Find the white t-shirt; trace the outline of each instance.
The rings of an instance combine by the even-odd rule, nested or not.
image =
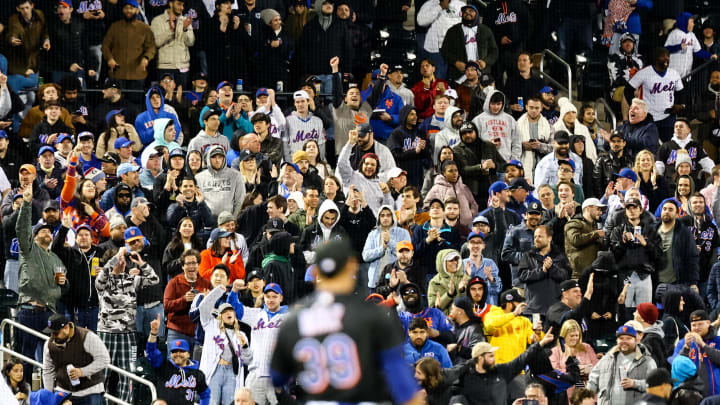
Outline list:
[[[674,101],[675,92],[683,89],[683,84],[680,75],[673,68],[668,68],[663,75],[658,74],[652,65],[642,69],[638,72],[630,79],[629,84],[636,89],[640,89],[640,98],[647,102],[650,114],[656,122],[665,119],[669,114],[665,113],[666,109],[674,105]]]
[[[478,59],[476,38],[477,36],[477,26],[472,27],[468,27],[464,25],[462,27],[465,41],[465,45],[467,58],[467,61],[463,61],[463,62],[479,60]]]
[[[700,51],[701,47],[700,43],[693,32],[684,32],[681,30],[676,28],[670,32],[665,43],[665,47],[675,45],[685,45],[685,48],[675,53],[671,53],[670,56],[669,67],[675,70],[682,77],[688,75],[692,69],[694,53]]]

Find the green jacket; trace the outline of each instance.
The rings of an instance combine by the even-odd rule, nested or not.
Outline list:
[[[62,294],[68,290],[69,280],[61,287],[55,281],[55,268],[61,268],[66,271],[64,264],[56,254],[49,250],[44,249],[34,241],[32,226],[32,208],[30,203],[23,202],[19,210],[16,225],[16,232],[19,245],[19,303],[23,304],[32,301],[43,303],[56,313],[56,303],[60,300]]]
[[[565,226],[565,252],[572,268],[572,273],[571,278],[577,280],[585,269],[590,266],[597,256],[598,251],[602,248],[604,241],[600,236],[593,224],[587,222],[581,214],[578,214],[569,221]]]
[[[459,262],[457,271],[451,276],[445,269],[445,259],[451,252],[460,253],[453,249],[443,249],[436,255],[436,269],[437,273],[430,281],[428,287],[428,301],[429,307],[436,307],[436,295],[440,294],[440,306],[437,308],[444,312],[446,316],[449,315],[449,310],[454,299],[458,294],[458,286],[465,275],[463,268],[463,263],[462,258]],[[448,284],[452,276],[455,286],[455,292],[452,296],[448,294]]]
[[[306,214],[307,216],[306,210],[300,209],[288,216],[288,222],[292,223],[298,226],[300,233],[307,227],[306,222]],[[317,223],[317,218],[313,218],[313,223]]]

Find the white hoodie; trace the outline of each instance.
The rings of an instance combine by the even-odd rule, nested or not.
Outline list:
[[[425,39],[424,47],[427,52],[435,53],[439,53],[446,34],[450,27],[462,22],[461,9],[466,4],[458,0],[450,0],[448,9],[443,10],[440,6],[440,0],[429,0],[422,5],[417,15],[417,20],[419,25],[425,27],[430,26]]]

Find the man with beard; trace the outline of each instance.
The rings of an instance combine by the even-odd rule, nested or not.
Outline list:
[[[427,307],[422,303],[421,291],[418,285],[409,282],[398,287],[397,292],[393,293],[399,295],[406,309],[398,313],[404,329],[407,334],[410,330],[410,325],[413,320],[418,318],[424,320],[428,328],[428,335],[430,339],[444,345],[452,343],[455,341],[451,322],[440,309]]]
[[[639,200],[629,197],[625,202],[625,220],[615,226],[610,236],[611,249],[618,261],[618,268],[621,274],[628,276],[629,284],[626,294],[625,307],[633,308],[644,302],[651,302],[653,287],[650,275],[661,265],[663,256],[662,243],[651,221],[642,217],[643,207]]]
[[[115,215],[109,219],[110,235],[110,239],[98,245],[98,251],[97,256],[102,257],[106,251],[113,249],[118,249],[124,246],[124,233],[127,228],[127,225],[123,217],[119,215]]]
[[[707,153],[714,160],[718,160],[718,152],[720,144],[716,134],[720,133],[720,69],[715,68],[710,75],[708,87],[703,92],[698,103],[696,103],[693,113],[694,117],[702,122],[699,131],[698,130],[700,139],[704,139],[703,146]],[[720,44],[715,45],[720,46]]]
[[[717,330],[711,323],[709,316],[705,310],[700,309],[692,312],[690,316],[690,327],[691,331],[687,333],[677,343],[671,360],[678,356],[688,356],[698,367],[697,374],[705,384],[704,397],[720,394],[720,382],[717,375],[720,374],[720,353],[717,348],[720,343],[720,337],[717,336]]]
[[[695,192],[690,198],[690,212],[685,216],[680,219],[680,223],[688,227],[694,235],[695,241],[699,254],[699,262],[700,276],[699,280],[703,280],[700,285],[701,293],[704,297],[707,284],[704,280],[708,280],[714,252],[720,244],[720,237],[718,229],[712,217],[706,211],[706,205],[705,198],[700,192]]]
[[[539,357],[547,361],[547,356],[542,349],[553,342],[554,336],[549,330],[544,338],[537,343],[532,345],[513,360],[507,363],[497,364],[495,353],[499,348],[485,342],[477,343],[472,350],[472,359],[461,369],[461,373],[458,379],[458,391],[468,405],[502,405],[507,403],[508,391],[512,380],[519,375],[524,368],[535,359]]]
[[[464,122],[460,128],[460,132],[461,142],[454,147],[455,160],[458,164],[459,171],[466,185],[469,187],[475,198],[479,208],[486,208],[489,196],[487,190],[493,180],[497,177],[497,173],[504,165],[505,161],[493,143],[479,138],[479,134],[475,124],[471,122]]]
[[[375,141],[375,136],[371,125],[364,121],[353,129],[358,132],[357,138],[353,137],[355,144],[350,146],[349,162],[352,169],[357,171],[360,167],[363,156],[368,153],[374,153],[379,157],[380,161],[379,178],[386,178],[389,170],[396,167],[396,163],[392,153],[389,148],[381,143]]]
[[[152,331],[146,345],[147,358],[154,369],[157,380],[156,386],[159,396],[166,399],[167,403],[179,405],[187,405],[194,404],[194,401],[187,398],[199,398],[201,404],[208,404],[210,399],[210,390],[206,382],[205,375],[199,368],[199,362],[191,359],[190,348],[187,341],[181,340],[169,341],[167,358],[164,358],[157,346],[157,334],[160,327],[161,319],[152,320]]]
[[[190,53],[188,48],[195,44],[195,36],[191,18],[183,16],[183,12],[185,5],[185,0],[172,0],[168,2],[168,7],[164,13],[152,19],[151,26],[158,48],[158,72],[163,80],[165,74],[170,73],[173,80],[182,88],[187,86],[187,73],[190,66]],[[178,103],[182,100],[174,100]]]
[[[102,46],[102,53],[107,62],[110,77],[120,80],[122,88],[129,89],[142,90],[144,82],[147,76],[149,62],[155,57],[156,47],[153,34],[149,26],[136,18],[139,8],[137,0],[125,0],[122,10],[123,19],[112,24],[105,36]]]
[[[524,215],[524,222],[516,226],[512,226],[504,239],[502,251],[502,260],[511,266],[511,279],[513,287],[519,287],[522,292],[525,284],[519,281],[519,264],[525,252],[529,251],[533,245],[534,234],[535,230],[539,225],[542,218],[542,209],[539,203],[535,202],[530,205],[528,210]],[[502,191],[502,195],[509,195],[506,191]],[[487,216],[487,213],[481,214]]]
[[[677,221],[679,205],[675,198],[668,198],[661,203],[661,221],[654,225],[662,240],[662,247],[664,255],[662,266],[657,266],[658,279],[659,283],[675,283],[688,285],[698,293],[699,270],[698,265],[698,251],[693,235],[688,228]]]
[[[583,167],[582,158],[570,150],[570,143],[569,134],[565,131],[557,131],[554,135],[554,141],[553,146],[554,152],[546,155],[539,161],[535,170],[534,178],[535,184],[557,184],[559,180],[558,176],[558,172],[560,168],[560,160],[566,160],[571,159],[574,163],[574,176],[573,174],[574,184],[582,185]]]
[[[453,364],[445,347],[439,343],[428,339],[428,334],[429,328],[425,319],[419,318],[413,318],[410,322],[408,329],[408,340],[406,340],[404,347],[404,358],[410,367],[413,367],[416,362],[422,358],[429,357],[438,361],[443,368],[451,368]]]
[[[381,95],[384,91],[384,85],[388,67],[385,63],[380,66],[380,75],[378,75],[378,80],[374,82],[372,90],[368,98],[363,103],[359,87],[350,87],[347,91],[346,95],[343,97],[342,75],[339,70],[340,61],[338,57],[333,57],[330,61],[332,73],[333,87],[333,100],[331,108],[333,120],[335,140],[335,150],[326,152],[338,155],[348,140],[348,134],[350,130],[355,128],[355,116],[358,114],[363,114],[367,117],[373,116],[373,107],[376,106]],[[386,113],[387,117],[381,117],[385,122],[388,116],[391,124],[393,119]],[[379,138],[384,141],[388,135],[383,133],[384,137]]]
[[[497,362],[501,364],[510,362],[524,352],[530,343],[537,342],[539,338],[533,329],[533,325],[527,317],[523,315],[527,307],[526,299],[515,289],[509,289],[500,294],[499,307],[502,311],[493,311],[485,317],[484,326],[485,333],[490,343],[498,347]]]
[[[32,206],[32,218],[33,224],[42,217],[42,213],[44,209],[45,202],[50,199],[49,193],[36,182],[37,174],[37,170],[35,166],[30,164],[25,164],[20,166],[18,175],[19,183],[19,187],[11,189],[7,192],[8,187],[2,187],[7,189],[2,202],[2,217],[7,216],[13,213],[13,202],[17,194],[22,194],[26,188],[31,188],[33,193]],[[8,186],[10,183],[3,182]]]
[[[527,111],[517,121],[517,125],[516,130],[522,146],[521,162],[527,169],[525,176],[530,182],[533,182],[535,169],[541,158],[553,151],[553,145],[551,145],[551,137],[553,129],[546,118],[542,116],[542,101],[538,98],[534,96],[525,100]],[[534,183],[541,186],[544,183]]]
[[[624,33],[620,39],[620,47],[618,53],[611,53],[608,57],[608,61],[607,65],[611,82],[611,92],[613,101],[621,103],[621,111],[623,116],[623,120],[627,120],[629,107],[628,102],[624,96],[624,92],[631,77],[644,66],[641,56],[638,54],[635,37],[630,33]]]
[[[354,185],[365,197],[365,199],[373,212],[376,216],[381,205],[392,205],[393,201],[389,186],[379,178],[382,168],[381,161],[377,154],[368,152],[363,155],[358,170],[353,170],[350,164],[349,157],[351,151],[360,138],[359,133],[363,133],[363,137],[367,137],[371,127],[366,123],[358,130],[351,130],[349,142],[344,146],[338,159],[337,169],[343,180],[343,188],[349,189],[350,185]]]
[[[94,332],[84,327],[76,326],[75,322],[70,321],[62,314],[55,314],[48,321],[48,325],[42,332],[51,336],[45,343],[43,350],[43,383],[45,387],[51,388],[56,387],[67,392],[72,392],[72,398],[80,403],[101,403],[104,391],[102,370],[109,365],[110,359],[108,351],[104,344]],[[73,384],[72,380],[78,379],[84,377],[78,384]]]
[[[97,131],[106,127],[106,116],[110,111],[117,110],[123,110],[127,123],[134,123],[139,111],[136,103],[129,101],[122,93],[122,85],[119,79],[109,78],[105,80],[102,86],[103,101],[92,110],[91,126]]]
[[[376,138],[382,142],[386,143],[391,133],[399,124],[399,114],[401,110],[406,104],[402,101],[402,97],[391,90],[387,84],[389,82],[383,78],[390,75],[380,76],[387,71],[387,65],[383,64],[380,69],[373,71],[371,76],[374,80],[370,83],[368,88],[361,92],[362,98],[372,105],[375,110],[371,111],[371,118],[370,122],[374,130]],[[378,89],[379,94],[378,98],[374,98],[376,86],[384,86]]]
[[[446,146],[452,148],[460,142],[459,130],[465,118],[465,111],[454,106],[449,106],[445,112],[445,117],[449,118],[443,121],[443,129],[434,135],[434,144],[432,148],[433,154],[432,153],[433,164],[438,165],[439,153],[442,148]]]
[[[565,251],[572,267],[572,279],[578,279],[584,270],[592,264],[596,257],[598,251],[603,250],[605,243],[605,231],[597,227],[606,205],[601,203],[597,198],[589,198],[584,201],[582,205],[582,214],[574,216],[565,226]]]
[[[110,189],[106,190],[101,199],[99,204],[102,209],[106,211],[113,207],[113,201],[115,200],[116,194],[115,190],[121,185],[123,185],[130,189],[132,197],[144,197],[144,194],[139,184],[139,173],[140,167],[129,163],[121,163],[118,167],[116,173],[118,178],[120,178],[120,183],[116,186]],[[124,216],[126,211],[119,212]],[[128,205],[132,201],[127,201]]]
[[[497,59],[498,55],[498,48],[491,30],[485,25],[479,22],[479,14],[477,8],[473,5],[466,5],[461,8],[462,22],[453,26],[447,31],[440,51],[448,65],[448,80],[456,80],[462,76],[469,60],[477,63],[480,71],[489,71]],[[469,39],[474,36],[475,40]]]
[[[517,71],[509,76],[505,89],[508,99],[508,103],[512,111],[511,113],[516,120],[522,115],[527,105],[519,104],[523,100],[525,104],[540,91],[544,87],[543,80],[539,77],[533,74],[533,65],[530,52],[521,52],[517,58]]]
[[[681,77],[676,71],[668,67],[670,58],[668,49],[662,48],[656,48],[654,58],[654,64],[639,71],[632,77],[625,88],[625,100],[632,100],[637,91],[647,103],[649,112],[654,120],[658,130],[659,138],[662,142],[667,142],[671,139],[673,132],[673,125],[675,121],[675,114],[685,109],[685,104],[675,104],[676,92],[682,91],[684,87]]]
[[[399,119],[400,125],[391,133],[388,145],[395,160],[399,165],[399,167],[407,172],[408,183],[416,187],[421,187],[423,182],[424,171],[431,167],[432,160],[429,152],[430,148],[426,134],[418,129],[418,112],[415,106],[409,105],[402,108],[399,115]]]
[[[417,285],[426,279],[419,277],[419,272],[416,263],[413,259],[414,248],[412,244],[408,239],[397,243],[395,247],[395,252],[397,259],[395,262],[387,264],[379,275],[375,291],[385,297],[389,296],[395,289],[399,283],[412,283]]]
[[[553,89],[552,87],[546,86],[539,91],[539,95],[542,102],[542,114],[548,121],[551,126],[555,124],[559,118],[559,109],[558,111],[555,98],[558,93],[557,90]]]
[[[634,160],[625,149],[627,143],[622,132],[618,131],[614,131],[610,136],[609,142],[610,150],[606,152],[601,152],[595,164],[593,175],[595,190],[595,195],[599,196],[604,194],[608,185],[613,179],[615,174],[620,172],[623,168],[632,168],[634,164]]]
[[[418,112],[418,118],[422,120],[429,117],[434,114],[433,104],[436,97],[442,94],[450,87],[447,81],[441,78],[435,76],[436,67],[435,62],[429,59],[423,59],[420,64],[420,68],[421,80],[414,85],[411,89],[414,95],[414,104]]]
[[[481,113],[486,97],[484,89],[490,86],[494,86],[494,78],[488,73],[482,73],[478,64],[474,61],[469,61],[465,66],[464,75],[460,77],[456,83],[460,83],[455,88],[458,95],[457,105],[467,112],[469,117],[474,117]]]
[[[649,372],[657,367],[652,357],[642,345],[638,345],[637,332],[633,327],[624,325],[619,327],[616,333],[617,343],[593,368],[588,378],[587,388],[599,393],[598,400],[599,405],[634,403],[643,395],[647,388],[646,379]]]
[[[546,314],[551,305],[555,303],[560,291],[559,284],[568,279],[571,271],[569,263],[563,251],[552,243],[553,236],[552,229],[544,224],[534,229],[534,239],[533,248],[523,254],[518,267],[518,279],[526,285],[525,295],[528,301],[527,313],[536,314]]]
[[[409,88],[405,86],[404,82],[403,65],[394,65],[388,69],[387,81],[386,84],[390,90],[401,97],[404,105],[414,105],[414,94]]]

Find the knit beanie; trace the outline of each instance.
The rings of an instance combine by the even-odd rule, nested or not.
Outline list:
[[[697,371],[697,367],[693,361],[689,358],[682,355],[678,355],[673,359],[671,369],[671,375],[673,379],[677,380],[677,382],[673,383],[673,388],[679,387],[679,385],[695,375]]]
[[[657,321],[658,317],[658,309],[654,304],[650,303],[642,303],[637,306],[637,310],[638,314],[642,317],[645,322],[652,325]]]
[[[262,20],[263,20],[266,25],[270,25],[270,22],[276,17],[281,15],[276,11],[273,9],[269,8],[261,11],[260,15]]]

